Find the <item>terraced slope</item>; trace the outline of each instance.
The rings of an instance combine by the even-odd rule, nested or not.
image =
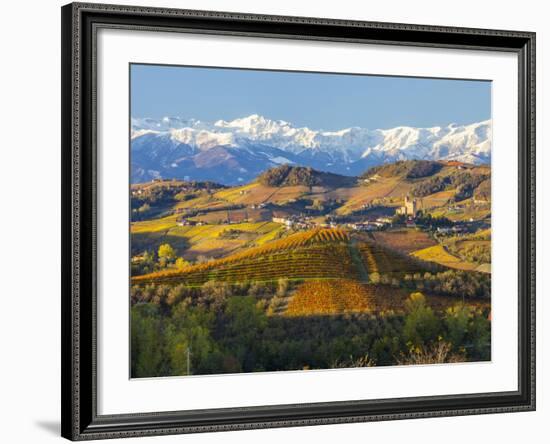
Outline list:
[[[377,306],[374,293],[377,287],[362,284],[356,281],[345,279],[338,279],[338,280],[306,282],[300,285],[296,292],[291,299],[284,314],[288,316],[324,315],[340,313],[365,312],[373,311]]]
[[[290,317],[301,316],[317,316],[356,313],[378,313],[391,310],[400,311],[405,310],[406,302],[410,295],[410,291],[386,285],[373,285],[346,279],[335,279],[320,281],[309,281],[302,283],[291,297],[285,310],[279,314]],[[441,312],[457,304],[455,298],[430,294],[425,296],[427,304],[435,310]],[[473,305],[486,306],[485,302],[477,302]]]
[[[344,279],[366,282],[370,273],[408,273],[423,272],[431,267],[410,257],[394,252],[375,242],[359,242],[352,240],[343,229],[318,228],[299,233],[230,255],[224,258],[186,267],[180,270],[172,269],[134,277],[131,282],[135,284],[154,283],[176,283],[191,286],[200,286],[208,281],[241,282],[264,281],[274,281],[281,278],[306,281],[311,280]]]
[[[428,271],[432,271],[430,266],[403,254],[398,253],[386,248],[380,244],[375,242],[366,242],[359,245],[359,249],[366,267],[369,273],[382,273],[384,274],[397,273],[401,274],[406,273],[414,273]]]
[[[155,282],[176,282],[191,286],[198,286],[209,280],[232,282],[261,281],[268,281],[282,278],[306,280],[311,279],[359,278],[357,270],[350,255],[348,245],[349,239],[345,231],[337,229],[315,229],[309,231],[295,234],[283,239],[270,242],[262,246],[249,249],[240,253],[234,254],[222,259],[212,261],[202,264],[190,266],[182,270],[171,270],[133,277],[132,282],[136,284]]]

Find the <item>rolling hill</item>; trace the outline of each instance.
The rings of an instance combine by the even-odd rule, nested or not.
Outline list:
[[[258,176],[257,180],[260,184],[268,186],[284,187],[289,186],[305,186],[309,187],[318,186],[333,188],[351,187],[355,185],[358,180],[354,177],[344,176],[336,174],[318,171],[310,167],[303,167],[297,166],[284,165],[270,169]]]
[[[209,280],[231,282],[275,281],[279,279],[301,280],[350,279],[360,281],[366,281],[368,273],[379,273],[400,275],[430,270],[434,271],[434,267],[388,249],[374,242],[355,243],[346,231],[338,229],[314,229],[291,235],[283,239],[270,242],[262,246],[251,248],[239,253],[232,254],[223,258],[196,265],[191,265],[180,270],[166,270],[133,277],[132,284],[161,283],[176,283],[188,286],[200,286]]]
[[[156,250],[161,243],[168,242],[176,248],[177,254],[188,260],[196,260],[198,256],[219,258],[290,235],[295,231],[286,228],[279,222],[273,222],[273,218],[306,217],[310,223],[324,224],[335,218],[345,223],[393,216],[408,194],[417,197],[419,207],[424,213],[457,221],[484,220],[490,216],[490,169],[485,166],[477,166],[455,162],[405,161],[372,168],[359,178],[326,173],[309,168],[283,165],[264,172],[255,180],[243,186],[228,187],[209,182],[194,182],[167,180],[132,185],[132,254],[137,255],[146,250]],[[381,232],[380,236],[392,246],[395,241]],[[422,241],[424,247],[433,245]],[[404,251],[411,252],[410,244]]]

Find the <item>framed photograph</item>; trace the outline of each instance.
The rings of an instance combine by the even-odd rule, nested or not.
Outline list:
[[[535,410],[535,34],[524,32],[74,3],[62,7],[62,404],[62,436],[78,440]]]

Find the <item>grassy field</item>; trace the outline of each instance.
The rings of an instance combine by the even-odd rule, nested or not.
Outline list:
[[[176,215],[165,218],[133,223],[131,228],[132,238],[132,250],[136,253],[147,249],[156,251],[161,244],[168,243],[174,247],[178,255],[188,260],[194,260],[200,255],[216,258],[224,256],[246,246],[261,245],[285,233],[284,227],[273,222],[239,223],[227,225],[178,226],[176,222]],[[223,233],[230,229],[239,234],[233,238],[227,238]]]
[[[402,228],[404,229],[399,229],[376,232],[372,233],[375,240],[393,249],[401,251],[408,254],[414,251],[436,245],[438,244],[434,239],[430,237],[428,233],[412,228],[413,229]]]
[[[183,210],[212,210],[217,208],[221,209],[227,206],[227,202],[216,198],[215,196],[207,193],[202,193],[196,197],[176,203],[173,208],[176,210],[180,209]]]
[[[366,204],[370,203],[375,199],[388,198],[393,191],[402,181],[398,178],[381,178],[376,182],[353,188],[353,190],[344,204],[336,210],[336,214],[344,215],[360,209]]]
[[[197,221],[204,222],[208,224],[223,224],[228,221],[232,223],[241,223],[249,221],[259,222],[262,221],[271,220],[271,212],[260,209],[235,209],[231,210],[210,211],[206,213],[187,218],[192,221]]]
[[[420,259],[437,263],[452,268],[470,271],[474,270],[486,273],[491,273],[491,229],[490,228],[470,234],[447,237],[440,239],[440,244],[423,247],[420,243],[416,251],[410,252],[414,256]]]
[[[222,201],[238,204],[243,204],[247,205],[264,203],[269,202],[276,203],[285,202],[291,199],[297,199],[305,194],[309,193],[309,187],[301,186],[271,187],[254,182],[243,186],[231,188],[217,192],[214,197]]]
[[[252,183],[239,187],[235,187],[225,190],[220,191],[214,195],[218,199],[229,202],[241,204],[258,204],[266,201],[277,191],[277,187],[269,187],[261,185],[257,183]]]
[[[451,268],[469,271],[475,270],[480,265],[464,261],[459,258],[448,253],[442,245],[435,245],[412,253],[413,256],[422,260],[432,262]]]
[[[176,219],[177,221],[177,215],[172,215],[163,218],[147,220],[146,221],[134,222],[131,225],[131,234],[142,233],[151,233],[164,231],[176,226],[177,226]]]
[[[471,199],[464,200],[450,210],[446,205],[442,207],[433,207],[429,212],[435,217],[446,217],[452,221],[458,222],[461,221],[478,220],[482,220],[490,217],[491,213],[491,204],[471,204]]]
[[[421,205],[423,210],[429,210],[431,209],[445,206],[455,193],[455,190],[444,190],[446,191],[441,191],[421,198]]]

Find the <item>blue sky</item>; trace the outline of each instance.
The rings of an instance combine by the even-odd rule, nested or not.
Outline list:
[[[221,119],[228,120],[253,114],[259,114],[268,118],[286,120],[297,126],[307,126],[313,129],[335,130],[353,126],[359,126],[372,129],[405,126],[427,127],[448,125],[449,123],[466,124],[488,119],[491,115],[491,82],[480,81],[332,74],[306,73],[151,65],[132,65],[131,67],[131,112],[133,117],[153,117],[175,116],[210,121]]]

